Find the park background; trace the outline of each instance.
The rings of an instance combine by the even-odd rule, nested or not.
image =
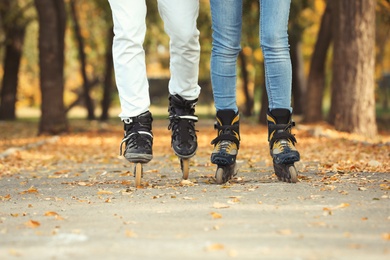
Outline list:
[[[84,118],[88,120],[106,120],[118,117],[119,105],[112,64],[112,18],[107,0],[75,0],[55,1],[5,0],[0,3],[0,79],[1,87],[0,120],[22,120],[34,118],[39,121],[38,134],[56,134],[72,130],[69,121],[73,118]],[[293,74],[293,104],[295,120],[308,123],[326,122],[340,130],[372,137],[389,128],[390,64],[390,3],[386,0],[354,1],[292,0],[289,29]],[[242,50],[239,55],[237,93],[240,112],[245,117],[264,124],[267,105],[264,80],[263,58],[258,39],[259,1],[244,0]],[[166,116],[169,72],[169,39],[163,29],[163,24],[159,16],[156,1],[146,1],[148,9],[147,21],[148,31],[144,43],[152,104],[155,115]],[[213,117],[214,111],[210,79],[211,21],[208,1],[201,0],[198,27],[200,31],[201,55],[199,82],[202,89],[197,112],[200,116]]]

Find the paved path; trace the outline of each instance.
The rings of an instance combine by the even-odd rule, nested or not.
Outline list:
[[[18,174],[0,178],[0,259],[311,259],[390,259],[390,209],[388,173],[317,174],[316,163],[312,163],[312,170],[307,170],[296,185],[278,182],[272,174],[272,168],[261,162],[253,162],[248,169],[246,160],[238,161],[242,170],[233,181],[225,185],[215,185],[213,178],[214,166],[208,163],[209,157],[202,153],[192,163],[189,181],[182,181],[178,160],[169,154],[160,153],[144,168],[143,189],[134,189],[132,171],[123,171],[129,164],[118,158],[93,163],[85,162],[69,164],[66,160],[58,162],[55,168],[38,167],[38,171],[27,168]]]

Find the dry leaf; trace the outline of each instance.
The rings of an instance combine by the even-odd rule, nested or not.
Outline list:
[[[281,229],[283,230],[279,230],[276,232],[282,235],[291,235],[292,233],[293,232],[289,229]]]
[[[382,237],[383,240],[390,241],[390,233],[382,233],[381,237]]]
[[[219,209],[224,208],[228,208],[231,207],[227,205],[222,203],[215,202],[213,205],[213,207]]]
[[[213,244],[205,248],[207,249],[204,250],[209,251],[215,251],[222,250],[224,249],[224,245],[223,244],[215,243],[217,244]]]
[[[99,190],[97,194],[100,195],[108,195],[113,194],[113,192],[105,190]]]
[[[38,221],[30,220],[24,224],[26,225],[26,226],[30,228],[36,228],[40,226],[40,223]]]
[[[45,213],[44,216],[54,216],[56,220],[64,220],[63,216],[62,218],[58,213],[51,211],[49,211]]]
[[[38,190],[33,186],[31,186],[28,190],[21,192],[20,193],[20,194],[33,193],[38,193]]]
[[[194,183],[192,181],[188,180],[181,180],[180,185],[183,186],[194,186]]]
[[[139,236],[134,232],[130,230],[126,230],[125,233],[126,237],[131,237],[134,238]]]
[[[222,218],[222,215],[218,213],[214,212],[209,213],[211,214],[213,219],[217,219]]]
[[[7,196],[0,196],[0,200],[3,201],[7,201],[11,199],[11,195],[9,194],[5,195]]]

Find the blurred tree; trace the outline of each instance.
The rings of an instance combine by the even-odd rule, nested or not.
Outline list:
[[[309,8],[313,8],[313,1],[307,0],[292,0],[290,9],[289,26],[288,32],[289,34],[290,51],[292,67],[292,105],[294,114],[299,115],[303,113],[304,109],[306,89],[306,77],[304,69],[304,62],[302,50],[302,36],[306,28],[310,25],[311,21],[302,15],[305,10]]]
[[[90,90],[92,86],[92,80],[90,80],[87,74],[87,65],[84,40],[82,36],[77,10],[77,6],[75,0],[69,0],[70,9],[70,13],[73,23],[73,29],[77,44],[80,63],[80,69],[83,80],[83,90],[82,94],[85,104],[87,111],[87,118],[90,120],[96,119],[95,118],[93,101],[90,95]]]
[[[322,114],[323,95],[325,87],[325,66],[328,50],[330,46],[332,38],[332,16],[331,5],[327,4],[324,12],[322,16],[320,27],[318,34],[316,43],[314,47],[314,51],[311,58],[310,68],[305,99],[304,117],[304,121],[309,122],[321,121],[323,119]]]
[[[39,19],[39,54],[40,76],[40,82],[42,98],[41,111],[41,115],[38,134],[58,134],[62,132],[68,131],[68,124],[65,112],[63,96],[64,98],[64,40],[66,20],[66,14],[64,0],[34,0]]]
[[[334,12],[333,27],[334,44],[333,61],[332,100],[330,116],[330,120],[335,126],[337,130],[362,134],[368,136],[374,136],[377,132],[377,127],[375,115],[375,100],[374,96],[375,86],[374,78],[375,60],[375,12],[376,0],[363,0],[347,1],[331,0],[332,5],[332,11]]]
[[[0,119],[5,120],[12,120],[16,119],[16,105],[17,95],[18,77],[24,42],[26,28],[31,19],[25,15],[25,11],[29,9],[32,6],[33,2],[27,2],[24,6],[20,6],[19,2],[14,0],[2,0],[0,3],[0,17],[3,31],[5,35],[5,55],[3,63],[4,71],[0,96],[1,100],[0,107]]]

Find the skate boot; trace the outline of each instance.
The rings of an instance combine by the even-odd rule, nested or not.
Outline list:
[[[221,184],[225,183],[237,174],[236,157],[238,153],[240,141],[239,128],[239,114],[234,112],[233,110],[221,110],[217,111],[216,120],[214,127],[218,131],[217,136],[211,143],[215,146],[211,155],[211,161],[213,164],[217,164],[217,170],[215,175],[217,184]]]
[[[297,171],[293,163],[300,160],[300,155],[295,146],[296,141],[295,137],[291,133],[291,128],[296,125],[291,119],[291,112],[287,109],[275,109],[271,111],[268,111],[267,115],[268,127],[268,139],[270,147],[270,153],[273,159],[273,162],[275,173],[280,181],[295,183],[297,182]]]
[[[141,178],[143,170],[142,164],[147,163],[153,158],[152,151],[153,137],[152,130],[152,121],[153,121],[151,113],[147,111],[135,117],[127,118],[122,120],[124,123],[124,137],[120,145],[120,155],[122,155],[122,147],[125,143],[125,149],[123,155],[128,161],[135,164],[134,174],[135,178],[135,183],[136,187],[140,186],[141,182]]]
[[[195,155],[197,148],[197,139],[195,127],[195,122],[197,122],[198,118],[195,114],[195,106],[198,99],[192,100],[186,100],[180,96],[176,94],[177,95],[170,95],[169,98],[169,108],[168,108],[170,124],[169,123],[168,129],[172,131],[171,145],[175,153],[180,159],[181,168],[183,175],[183,179],[187,179],[189,174],[189,159]]]

